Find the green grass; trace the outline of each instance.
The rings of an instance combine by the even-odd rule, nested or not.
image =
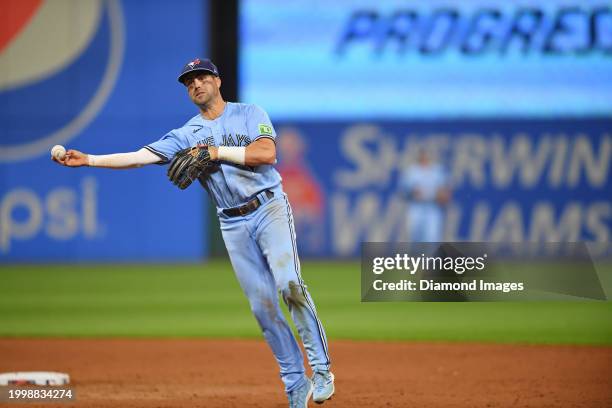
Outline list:
[[[105,337],[114,336],[139,337],[262,337],[228,262],[214,261],[200,265],[83,265],[49,266],[45,265],[7,266],[0,268],[0,336],[19,336]],[[612,344],[612,304],[607,302],[421,303],[360,303],[360,273],[358,263],[303,262],[303,275],[315,300],[329,338],[363,340],[469,341],[539,343]]]

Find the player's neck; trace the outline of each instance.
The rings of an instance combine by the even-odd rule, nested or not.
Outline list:
[[[220,97],[213,101],[208,105],[199,106],[201,114],[205,119],[209,120],[213,120],[219,117],[223,114],[226,104],[226,102]]]

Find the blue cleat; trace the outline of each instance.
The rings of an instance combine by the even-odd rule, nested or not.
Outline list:
[[[313,392],[313,386],[312,382],[308,377],[304,377],[305,383],[295,389],[287,394],[289,401],[289,408],[306,408],[309,400]]]
[[[314,373],[313,378],[314,387],[313,400],[316,403],[320,404],[331,398],[334,393],[335,389],[334,384],[334,376],[332,372],[326,371],[319,371]]]

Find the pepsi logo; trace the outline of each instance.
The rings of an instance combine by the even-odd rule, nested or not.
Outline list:
[[[98,114],[107,101],[115,85],[122,63],[124,48],[124,23],[119,0],[98,0],[84,1],[62,0],[4,0],[0,22],[4,27],[0,32],[0,146],[0,162],[13,162],[32,158],[42,154],[47,154],[50,147],[56,144],[65,144],[80,133]]]

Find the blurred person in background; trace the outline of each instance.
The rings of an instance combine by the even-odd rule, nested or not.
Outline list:
[[[291,200],[296,231],[301,238],[299,244],[300,252],[307,254],[316,253],[322,249],[324,245],[325,197],[321,186],[309,164],[306,153],[308,148],[307,141],[296,128],[282,128],[279,133],[279,141],[277,142],[280,158],[277,168],[282,178],[284,190]]]
[[[399,189],[402,194],[408,201],[407,215],[408,219],[408,234],[410,242],[442,242],[444,227],[444,209],[452,197],[447,173],[441,164],[433,159],[426,149],[420,149],[417,162],[408,166],[401,173]]]

